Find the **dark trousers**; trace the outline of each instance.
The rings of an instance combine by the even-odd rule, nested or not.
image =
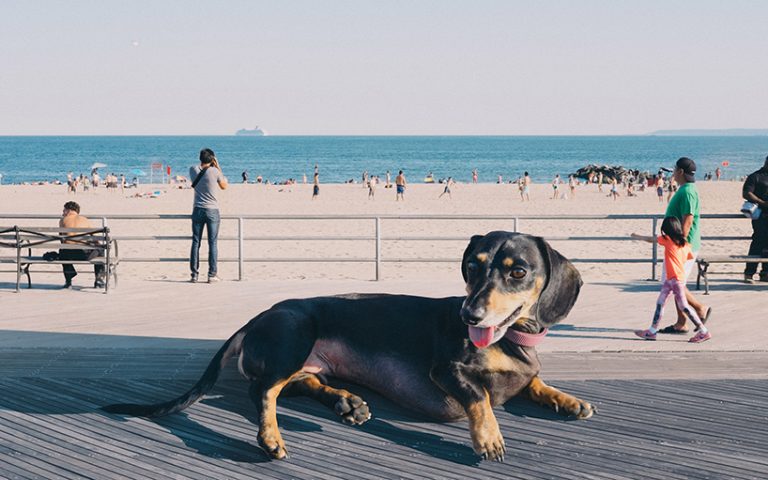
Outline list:
[[[195,207],[192,214],[192,230],[193,236],[190,257],[190,267],[192,275],[197,277],[199,270],[199,253],[203,230],[204,226],[207,230],[208,250],[208,276],[212,277],[217,275],[217,240],[220,222],[220,214],[218,209],[211,209]]]
[[[760,218],[756,220],[752,220],[753,233],[748,255],[760,256],[765,257],[768,255],[768,212],[764,212]],[[756,273],[758,263],[746,263],[745,275],[752,275]],[[761,276],[768,276],[768,263],[762,263]]]
[[[64,249],[59,250],[59,260],[88,260],[98,255],[100,251],[96,250]],[[63,264],[62,266],[66,282],[71,282],[71,279],[77,275],[77,273],[74,265],[70,264]],[[94,264],[94,270],[96,281],[103,280],[105,268],[103,264]]]

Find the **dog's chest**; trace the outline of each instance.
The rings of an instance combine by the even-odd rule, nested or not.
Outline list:
[[[494,405],[499,405],[516,395],[529,384],[533,377],[539,373],[540,365],[534,351],[530,352],[520,349],[515,350],[516,355],[510,355],[508,351],[499,347],[491,347],[483,352],[479,366],[482,373],[484,383]]]

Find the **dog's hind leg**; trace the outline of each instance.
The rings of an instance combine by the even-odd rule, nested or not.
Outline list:
[[[299,373],[293,377],[283,390],[285,395],[307,396],[318,401],[339,415],[345,423],[352,425],[358,425],[362,424],[371,418],[370,410],[366,402],[358,396],[353,394],[346,390],[333,388],[323,383],[318,376],[310,373]]]
[[[563,413],[581,419],[586,419],[591,417],[596,411],[594,407],[589,403],[546,384],[536,375],[526,388],[527,395],[535,402],[543,406],[551,408],[556,412]]]
[[[276,410],[276,406],[277,399],[284,387],[290,382],[292,377],[286,379],[268,382],[258,381],[252,381],[248,391],[251,399],[257,408],[259,420],[258,443],[261,448],[271,457],[275,459],[284,459],[287,455],[287,451],[278,427]]]

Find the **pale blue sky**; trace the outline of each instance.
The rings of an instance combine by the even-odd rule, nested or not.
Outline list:
[[[0,0],[0,135],[33,134],[225,134],[258,124],[274,134],[445,134],[449,135],[594,134],[640,134],[661,128],[768,128],[768,2],[760,1],[302,1],[28,1]]]

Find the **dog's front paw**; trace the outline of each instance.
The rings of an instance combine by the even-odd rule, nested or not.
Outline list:
[[[563,414],[574,417],[580,420],[584,420],[589,418],[597,411],[590,403],[572,396],[568,396],[563,403],[560,410]],[[555,406],[556,412],[558,410]]]
[[[506,450],[504,439],[497,428],[495,432],[478,432],[478,435],[473,440],[473,448],[476,454],[480,455],[485,460],[491,460],[500,462],[504,462],[504,457]]]
[[[287,457],[287,451],[281,437],[277,437],[270,435],[259,435],[258,440],[259,445],[268,456],[274,459],[283,459]]]
[[[363,401],[363,399],[355,395],[351,395],[348,397],[341,397],[335,405],[334,409],[337,414],[342,417],[342,420],[349,425],[361,425],[371,418],[371,414],[367,402]]]

